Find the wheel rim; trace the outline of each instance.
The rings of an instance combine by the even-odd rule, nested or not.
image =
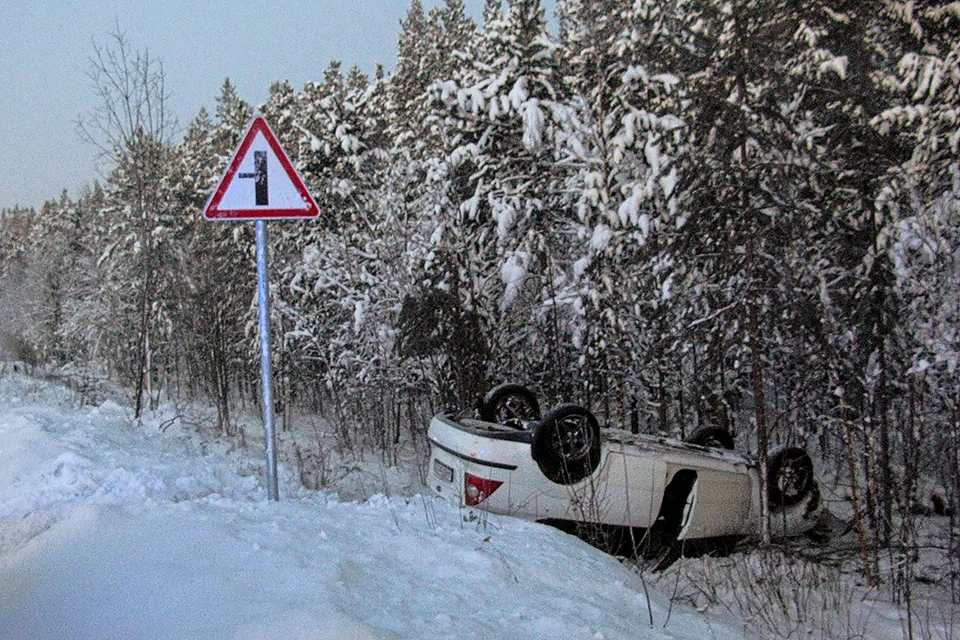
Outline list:
[[[561,459],[569,461],[583,458],[587,456],[591,447],[590,428],[586,416],[572,415],[565,417],[558,422],[554,438],[554,446]]]
[[[784,499],[793,499],[801,495],[805,490],[808,480],[808,475],[800,458],[794,457],[786,460],[777,477],[777,487]]]
[[[534,424],[531,455],[547,479],[557,484],[569,485],[582,481],[597,469],[602,456],[599,425],[591,413],[585,408],[573,404],[559,405],[548,412],[543,419]]]
[[[536,419],[536,412],[531,404],[524,397],[517,395],[505,397],[498,405],[495,414],[498,423],[506,424],[511,421],[527,421]]]

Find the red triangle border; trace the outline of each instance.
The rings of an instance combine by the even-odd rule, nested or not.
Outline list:
[[[318,206],[263,116],[256,115],[252,119],[242,140],[219,182],[217,188],[209,199],[204,209],[203,216],[205,220],[214,221],[273,219],[311,219],[320,216]],[[258,133],[262,133],[298,193],[308,206],[306,209],[277,209],[261,208],[239,209],[220,209],[219,205],[246,155],[250,146]]]

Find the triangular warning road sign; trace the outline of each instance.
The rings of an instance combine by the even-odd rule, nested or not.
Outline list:
[[[264,118],[258,114],[252,120],[242,140],[219,183],[217,188],[208,201],[203,214],[206,220],[238,220],[312,218],[319,216],[319,208]]]

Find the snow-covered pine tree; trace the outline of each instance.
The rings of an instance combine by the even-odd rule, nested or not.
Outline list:
[[[82,203],[73,201],[64,189],[59,199],[45,202],[30,227],[30,235],[23,244],[30,247],[29,269],[23,273],[33,289],[31,322],[23,328],[25,338],[33,345],[39,357],[45,362],[56,365],[63,365],[79,356],[65,345],[64,334],[70,319],[66,312],[77,293],[71,286],[71,280],[75,278],[86,249],[82,213]],[[18,263],[13,256],[13,264]]]
[[[659,417],[658,429],[671,428],[667,423],[663,367],[657,361],[664,353],[665,318],[670,298],[670,261],[663,238],[682,226],[675,199],[677,176],[673,161],[681,142],[682,122],[677,115],[683,96],[679,78],[671,72],[671,40],[664,28],[665,15],[653,2],[625,3],[568,1],[561,5],[570,92],[564,111],[563,128],[554,136],[567,176],[566,191],[579,245],[574,250],[571,290],[579,301],[574,343],[584,362],[585,381],[596,405],[601,406],[609,419],[636,426],[637,416],[633,409],[643,388],[651,389],[647,396]]]
[[[545,321],[541,295],[555,276],[547,238],[552,227],[551,216],[560,215],[559,203],[562,181],[552,170],[553,160],[548,142],[550,106],[559,96],[555,44],[547,31],[542,8],[537,0],[511,2],[505,15],[495,5],[488,5],[482,34],[466,58],[467,64],[455,78],[435,83],[431,89],[433,110],[429,119],[435,136],[447,145],[439,163],[449,175],[451,218],[437,220],[448,260],[435,263],[448,271],[433,278],[438,285],[457,292],[464,309],[481,313],[489,340],[495,341],[492,366],[540,382],[562,380],[566,378],[549,359],[557,355],[556,344],[543,343],[543,332],[521,330],[528,320]],[[516,349],[513,345],[522,343],[530,348]]]
[[[284,149],[289,149],[292,154],[298,147],[299,142],[304,133],[297,128],[299,103],[297,93],[287,80],[271,83],[267,100],[260,108],[261,113],[270,125]]]
[[[625,62],[625,58],[614,44],[630,30],[629,23],[643,3],[635,8],[629,0],[561,0],[557,5],[561,50],[564,55],[563,73],[570,92],[586,99],[597,112],[604,113],[609,112],[615,91],[621,87]]]
[[[428,60],[429,26],[421,0],[412,0],[405,20],[401,20],[401,30],[398,42],[397,62],[391,78],[390,89],[395,124],[402,130],[413,133],[417,131],[419,119],[418,113],[421,102],[421,98],[430,82],[423,69]]]
[[[28,281],[28,270],[33,250],[31,242],[31,228],[36,220],[36,211],[32,208],[16,207],[0,209],[0,327],[0,350],[9,358],[25,362],[29,367],[37,364],[36,354],[24,335],[26,329],[32,326],[31,315],[34,289]]]
[[[837,393],[843,393],[844,421],[855,426],[866,452],[863,471],[877,490],[867,496],[879,541],[889,540],[897,497],[891,492],[904,484],[896,482],[896,448],[905,436],[897,433],[897,424],[906,424],[917,345],[912,337],[915,332],[905,321],[915,302],[895,285],[899,275],[892,253],[903,219],[917,220],[929,214],[952,185],[950,166],[956,154],[955,126],[949,124],[956,100],[956,61],[956,15],[935,4],[822,2],[806,16],[801,34],[812,45],[797,66],[809,80],[805,86],[805,141],[818,160],[805,184],[812,208],[826,213],[819,238],[797,263],[819,278],[824,321],[823,362],[829,362]]]
[[[0,225],[4,231],[0,235],[0,280],[6,282],[10,280],[23,279],[28,259],[28,251],[32,248],[31,235],[31,229],[36,220],[36,211],[32,208],[16,206],[12,208],[0,210]]]
[[[463,0],[444,0],[444,6],[431,9],[430,18],[438,23],[439,32],[439,44],[437,48],[438,59],[437,71],[433,80],[454,77],[463,64],[470,47],[474,43],[477,36],[477,26],[470,17],[466,14]],[[421,93],[421,100],[426,96]]]
[[[910,549],[916,544],[913,513],[903,506],[918,502],[918,470],[931,467],[928,461],[939,458],[942,450],[952,451],[954,461],[960,448],[955,426],[946,441],[923,434],[923,417],[917,418],[917,397],[928,397],[932,419],[956,422],[954,377],[925,376],[926,364],[938,361],[933,349],[949,349],[949,343],[930,333],[929,324],[935,318],[948,321],[956,292],[943,286],[942,274],[951,270],[950,233],[941,230],[955,212],[958,190],[960,55],[960,10],[954,2],[885,2],[878,13],[880,28],[870,34],[881,65],[876,74],[882,110],[871,112],[871,123],[886,144],[903,152],[883,160],[886,173],[880,181],[873,208],[876,232],[868,277],[869,292],[864,296],[879,313],[866,377],[867,390],[872,397],[870,434],[877,433],[875,451],[879,488],[876,514],[882,543],[893,539],[901,548]],[[911,584],[913,563],[905,555],[896,572],[899,584]],[[922,254],[935,255],[940,263],[935,269],[923,267]],[[923,302],[938,294],[937,311]],[[915,277],[924,273],[922,291]],[[909,599],[909,587],[902,592]],[[914,260],[920,268],[911,269]]]
[[[324,388],[335,397],[337,409],[352,407],[346,416],[368,405],[361,401],[368,389],[393,386],[378,376],[384,362],[383,320],[397,294],[378,294],[382,284],[391,282],[391,266],[380,253],[379,244],[397,236],[383,230],[384,182],[390,171],[389,134],[389,96],[384,75],[379,69],[373,83],[354,66],[344,78],[338,62],[332,62],[321,84],[309,83],[297,98],[297,112],[290,125],[296,135],[294,160],[321,208],[320,221],[281,227],[273,236],[277,290],[274,307],[283,338],[279,351],[281,381],[292,397],[308,394],[316,401],[317,378],[324,380]]]
[[[203,393],[217,408],[217,428],[227,435],[234,435],[230,412],[231,396],[236,393],[238,379],[245,367],[243,329],[248,311],[252,278],[249,251],[235,242],[231,225],[207,222],[202,219],[202,210],[223,170],[223,166],[232,150],[222,147],[232,141],[220,122],[214,123],[204,107],[187,127],[182,139],[173,151],[174,158],[166,179],[171,193],[176,252],[180,278],[175,288],[176,298],[171,311],[178,362],[182,364],[181,379],[189,393]],[[237,98],[226,82],[218,102],[221,111]]]
[[[796,422],[811,424],[812,415],[779,410],[779,406],[802,406],[792,390],[825,387],[815,379],[824,369],[806,367],[823,335],[814,317],[821,315],[817,288],[821,266],[805,257],[829,253],[822,230],[831,211],[821,208],[822,192],[810,187],[829,161],[820,157],[818,112],[807,92],[825,77],[842,76],[845,62],[810,37],[810,26],[824,23],[824,8],[770,0],[745,0],[741,2],[677,2],[672,10],[678,21],[673,30],[681,39],[677,67],[689,81],[689,105],[682,114],[689,135],[687,148],[679,163],[685,221],[683,232],[676,235],[672,254],[683,259],[675,289],[683,300],[675,326],[688,328],[684,340],[693,348],[698,370],[695,393],[702,398],[704,387],[711,391],[703,404],[715,406],[714,418],[729,425],[737,417],[747,420],[764,469],[768,442],[794,438],[814,430]],[[812,75],[809,60],[816,58],[821,62]],[[738,417],[737,403],[745,410]]]

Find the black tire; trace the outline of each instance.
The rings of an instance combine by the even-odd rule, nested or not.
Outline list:
[[[714,426],[701,426],[685,438],[685,442],[692,444],[708,447],[730,450],[734,449],[734,441],[732,436],[725,428]]]
[[[480,420],[521,428],[527,423],[539,420],[541,416],[539,405],[534,393],[520,384],[506,383],[497,386],[490,390],[480,402],[479,411]]]
[[[778,509],[796,505],[807,497],[815,485],[813,462],[808,453],[799,447],[787,447],[775,451],[770,454],[768,464],[768,498],[771,508]]]
[[[565,485],[574,484],[586,478],[596,470],[600,462],[601,450],[599,425],[595,417],[585,408],[572,404],[565,404],[550,410],[535,427],[531,451],[532,456],[545,476],[554,483]]]

